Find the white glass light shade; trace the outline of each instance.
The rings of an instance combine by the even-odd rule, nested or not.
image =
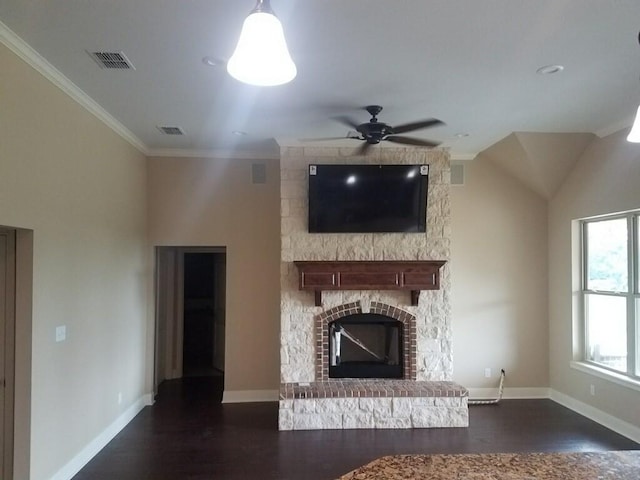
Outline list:
[[[627,141],[635,143],[640,143],[640,107],[639,107],[636,115],[634,123],[630,132],[627,137]]]
[[[297,69],[289,54],[281,23],[275,15],[263,12],[253,12],[245,19],[237,46],[232,56],[227,63],[227,70],[230,75],[242,82],[253,85],[264,86],[273,86],[283,84],[292,80],[297,75]]]

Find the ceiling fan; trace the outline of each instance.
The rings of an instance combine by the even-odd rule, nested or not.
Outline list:
[[[359,124],[350,118],[345,116],[333,117],[338,121],[354,129],[359,135],[346,137],[349,138],[364,141],[356,154],[365,154],[370,147],[383,141],[387,141],[395,143],[432,148],[438,146],[441,142],[437,142],[399,135],[412,131],[444,125],[442,121],[433,118],[394,126],[378,121],[377,116],[381,111],[382,107],[378,105],[371,105],[364,108],[372,116],[368,122]]]

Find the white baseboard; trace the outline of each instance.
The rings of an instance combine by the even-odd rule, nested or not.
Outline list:
[[[141,411],[145,407],[153,404],[153,394],[146,394],[141,397],[123,413],[101,433],[88,444],[73,458],[49,479],[52,480],[69,480],[75,475],[101,450]]]
[[[256,390],[234,391],[230,391],[224,390],[222,403],[237,403],[260,402],[274,402],[279,400],[279,390]]]
[[[504,388],[503,395],[503,399],[529,399],[550,398],[550,389],[545,387],[532,387],[522,388],[512,387],[510,388]],[[469,399],[480,400],[495,399],[498,395],[498,388],[469,388]]]
[[[640,428],[636,426],[604,412],[596,408],[562,393],[552,389],[550,397],[552,400],[592,420],[636,442],[640,443]]]

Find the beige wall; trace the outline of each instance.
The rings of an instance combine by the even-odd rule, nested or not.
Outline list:
[[[469,388],[495,387],[501,367],[506,371],[506,387],[548,387],[547,266],[547,201],[481,155],[474,160],[465,164],[465,185],[451,187],[452,226],[451,260],[452,292],[452,316],[454,363],[454,380]],[[492,378],[484,378],[485,367],[492,368]]]
[[[149,270],[146,261],[145,157],[0,44],[0,217],[0,224],[33,230],[33,274],[31,446],[31,479],[50,478],[129,407],[145,393],[147,323],[146,292]],[[21,451],[17,467],[19,478],[27,478],[26,456]],[[55,326],[67,325],[67,341],[55,343]],[[118,405],[118,393],[122,393],[123,402]],[[20,328],[28,333],[28,325]]]
[[[550,203],[549,230],[550,357],[551,363],[551,388],[636,426],[640,427],[640,392],[619,385],[570,368],[570,362],[573,358],[573,327],[576,323],[576,313],[572,308],[572,273],[580,266],[578,262],[572,263],[572,221],[585,217],[640,208],[640,146],[624,141],[627,132],[623,131],[593,142],[583,155],[557,194]],[[595,385],[596,395],[591,397],[589,390],[591,384]]]
[[[280,232],[279,163],[277,159],[266,160],[175,158],[158,157],[148,159],[149,238],[152,246],[205,246],[226,247],[227,259],[226,335],[225,358],[225,392],[236,391],[277,390],[279,385],[279,270]],[[251,171],[253,162],[266,164],[267,180],[266,184],[252,184]]]

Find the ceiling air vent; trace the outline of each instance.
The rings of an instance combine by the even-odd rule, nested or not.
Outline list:
[[[88,52],[91,56],[98,64],[103,69],[129,69],[136,70],[133,65],[128,59],[123,52],[110,52],[98,51],[96,52]]]
[[[181,127],[177,126],[163,126],[161,125],[156,127],[163,133],[167,135],[185,135],[184,131]]]

